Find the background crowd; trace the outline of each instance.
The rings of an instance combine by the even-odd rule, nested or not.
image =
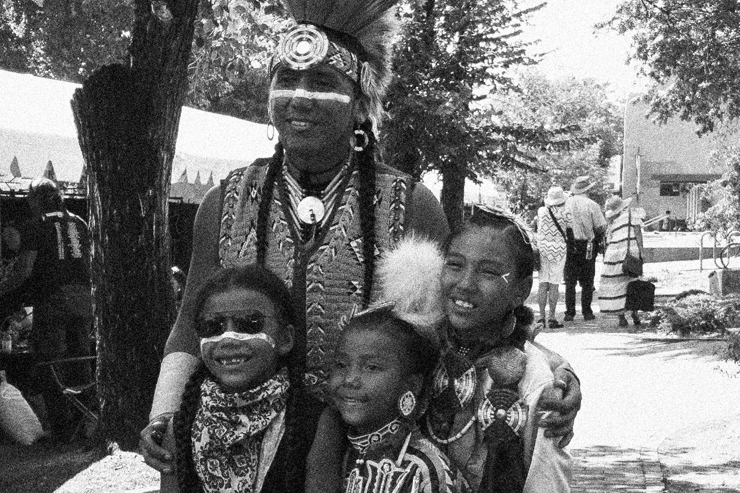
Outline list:
[[[538,300],[540,312],[539,323],[548,328],[558,328],[564,326],[556,319],[556,308],[559,298],[559,285],[565,283],[565,312],[563,320],[567,322],[574,320],[576,313],[576,286],[581,285],[581,313],[585,321],[596,319],[592,308],[593,296],[596,291],[595,281],[597,256],[603,253],[603,264],[598,291],[598,302],[601,313],[616,317],[620,326],[629,325],[624,312],[630,307],[639,305],[638,300],[628,300],[628,291],[633,292],[632,296],[645,296],[644,292],[628,289],[631,283],[648,282],[641,279],[642,273],[643,251],[642,224],[644,213],[643,209],[631,207],[632,198],[623,199],[616,195],[609,198],[603,208],[587,196],[587,192],[594,186],[587,175],[576,178],[570,189],[570,194],[567,198],[562,188],[557,186],[550,188],[544,200],[545,205],[538,210],[535,226],[540,259]],[[629,309],[634,325],[641,325],[636,309]]]

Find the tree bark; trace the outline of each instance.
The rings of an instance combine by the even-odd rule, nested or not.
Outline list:
[[[172,292],[170,285],[170,242],[168,222],[168,201],[172,163],[181,111],[187,87],[187,64],[190,54],[198,0],[137,0],[129,65],[107,65],[93,73],[75,93],[72,104],[81,147],[88,173],[89,218],[92,241],[92,275],[98,362],[97,372],[101,412],[99,436],[103,443],[114,441],[124,450],[133,450],[138,442],[138,433],[146,424],[163,349],[174,315]]]
[[[448,221],[450,227],[453,231],[460,227],[464,219],[464,191],[466,172],[465,168],[461,166],[452,165],[443,167],[441,171],[443,178],[443,183],[440,201]]]

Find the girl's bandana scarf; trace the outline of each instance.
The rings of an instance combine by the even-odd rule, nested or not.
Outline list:
[[[202,481],[204,492],[226,492],[249,493],[253,492],[259,468],[261,446],[265,431],[277,416],[285,409],[289,384],[287,369],[282,369],[271,379],[253,389],[238,393],[225,393],[217,383],[210,378],[206,379],[201,386],[201,403],[196,414],[192,429],[191,440],[196,471]]]

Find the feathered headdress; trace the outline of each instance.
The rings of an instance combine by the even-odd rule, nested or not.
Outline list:
[[[399,318],[413,325],[421,335],[438,344],[438,326],[444,315],[440,281],[444,259],[438,245],[430,240],[409,235],[400,241],[395,248],[385,253],[379,263],[376,273],[380,288],[379,304],[393,303],[393,314]]]
[[[282,39],[272,60],[270,68],[270,78],[279,66],[285,65],[294,70],[306,70],[322,63],[332,66],[347,76],[359,86],[361,92],[360,103],[360,112],[363,118],[370,119],[376,128],[383,115],[382,101],[391,79],[392,47],[398,27],[392,8],[398,0],[283,0],[297,24]]]

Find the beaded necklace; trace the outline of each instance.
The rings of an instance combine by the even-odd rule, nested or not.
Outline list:
[[[397,418],[379,429],[367,434],[353,437],[348,435],[348,439],[352,446],[362,455],[366,454],[368,449],[371,445],[379,443],[388,437],[397,433],[401,428],[401,423]]]
[[[282,171],[282,176],[289,200],[288,208],[290,212],[290,217],[295,225],[309,225],[315,227],[322,228],[331,216],[331,212],[339,200],[340,193],[346,186],[345,179],[352,173],[349,173],[352,160],[352,151],[350,153],[347,161],[324,189],[317,196],[310,193],[300,185],[296,179],[289,173],[286,158],[283,162]]]
[[[396,459],[383,458],[378,461],[366,460],[366,454],[371,447],[384,441],[398,433],[404,427],[398,419],[394,420],[375,431],[368,434],[354,437],[348,436],[350,443],[360,454],[348,478],[345,493],[365,493],[370,487],[374,487],[373,491],[381,493],[388,493],[395,492],[405,482],[411,470],[402,467],[402,462],[408,448],[412,433],[408,433]],[[411,491],[416,493],[419,489],[419,478],[415,475],[412,481]]]

